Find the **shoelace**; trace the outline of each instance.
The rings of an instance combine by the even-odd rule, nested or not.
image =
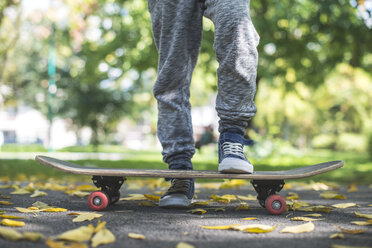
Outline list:
[[[240,157],[244,159],[245,159],[245,156],[243,152],[243,145],[239,143],[225,142],[223,144],[222,150],[223,148],[224,155],[235,155]]]
[[[174,179],[173,178],[171,187],[168,189],[167,193],[172,193],[181,192],[187,194],[189,193],[189,190],[191,186],[191,180],[189,179]]]

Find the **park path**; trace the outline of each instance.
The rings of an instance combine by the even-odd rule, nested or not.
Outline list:
[[[229,188],[221,189],[221,183],[198,183],[196,201],[204,202],[209,200],[213,194],[233,199],[231,195],[242,196],[242,200],[233,200],[228,203],[212,201],[207,205],[195,206],[189,209],[201,208],[207,211],[203,214],[194,214],[185,209],[161,209],[151,200],[124,200],[130,193],[134,197],[139,197],[144,194],[156,195],[165,189],[163,181],[155,179],[138,181],[134,179],[129,181],[121,190],[122,200],[99,214],[103,214],[99,219],[106,222],[106,227],[116,236],[116,242],[98,247],[154,247],[173,248],[182,241],[195,247],[294,247],[341,247],[345,246],[358,247],[372,247],[372,226],[360,226],[350,223],[354,221],[366,221],[366,218],[358,218],[354,213],[372,214],[372,187],[367,185],[354,188],[348,193],[348,185],[338,186],[319,183],[306,184],[290,182],[280,195],[298,198],[300,202],[305,202],[311,205],[331,206],[340,203],[356,203],[358,206],[342,209],[332,207],[331,213],[315,211],[311,212],[291,211],[279,216],[270,215],[267,211],[259,206],[258,202],[250,199],[255,193],[252,187],[247,184],[238,187],[232,183]],[[45,236],[41,241],[34,243],[27,241],[10,241],[0,238],[0,247],[46,247],[45,238],[55,240],[57,235],[66,231],[91,224],[97,225],[98,219],[75,223],[71,220],[77,216],[66,215],[75,212],[91,212],[87,204],[87,197],[82,198],[66,194],[66,189],[55,190],[59,184],[51,182],[39,184],[35,181],[27,188],[38,188],[49,195],[33,198],[28,195],[13,195],[14,188],[1,187],[1,196],[11,196],[11,199],[5,199],[13,205],[0,205],[0,209],[8,215],[22,216],[26,226],[14,228],[20,232],[29,231],[40,232]],[[313,221],[315,229],[309,232],[296,234],[280,232],[286,227],[308,223],[301,221],[294,221],[290,219],[312,213],[320,213],[323,220]],[[200,226],[225,226],[235,224],[260,224],[275,227],[273,231],[265,233],[249,233],[231,230],[215,230],[205,229]],[[20,213],[14,207],[28,208],[37,201],[41,201],[59,208],[66,208],[67,212]],[[325,199],[319,195],[325,192],[335,192],[344,199]],[[144,240],[129,238],[128,233],[135,233],[145,236]],[[343,233],[344,239],[330,239],[331,234]],[[250,206],[248,210],[235,210],[243,202]],[[17,184],[17,182],[0,181],[0,185]],[[19,182],[20,188],[27,186],[28,182]],[[350,234],[357,230],[362,230],[360,234]],[[242,220],[249,217],[258,218],[254,220]],[[69,190],[78,188],[70,184]],[[89,247],[91,243],[85,242]]]

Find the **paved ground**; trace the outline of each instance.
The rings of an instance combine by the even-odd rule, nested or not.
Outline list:
[[[284,226],[297,225],[305,223],[292,221],[290,217],[301,216],[308,213],[302,212],[287,212],[280,216],[272,216],[264,209],[260,207],[257,201],[247,201],[251,210],[241,211],[234,210],[240,203],[234,202],[227,204],[214,202],[207,206],[202,206],[208,211],[203,215],[190,214],[183,209],[173,210],[162,209],[156,206],[152,207],[138,206],[138,201],[120,201],[102,214],[101,220],[107,222],[107,226],[116,237],[116,242],[102,247],[155,247],[172,248],[182,241],[198,247],[211,247],[215,248],[238,247],[331,247],[335,245],[342,245],[372,247],[372,226],[357,226],[349,222],[365,220],[355,216],[354,211],[366,214],[372,214],[372,188],[368,186],[359,186],[357,192],[347,192],[347,187],[341,187],[337,192],[346,196],[347,200],[327,200],[320,197],[318,191],[306,189],[293,185],[292,189],[284,189],[281,193],[284,197],[290,192],[296,192],[302,201],[315,205],[330,205],[338,203],[354,202],[360,206],[344,209],[335,209],[330,213],[322,213],[324,220],[314,222],[315,230],[309,233],[295,234],[280,233]],[[6,206],[0,206],[0,210],[4,210],[7,215],[25,216],[26,227],[16,228],[20,231],[36,231],[41,232],[47,237],[53,237],[65,231],[91,223],[96,225],[97,219],[90,222],[72,223],[73,216],[67,216],[66,212],[56,213],[38,213],[37,218],[30,214],[16,212],[15,207],[28,207],[37,200],[59,207],[68,209],[68,212],[90,212],[85,198],[70,196],[63,192],[46,190],[49,195],[31,199],[28,195],[12,195],[11,201],[14,205]],[[227,230],[209,230],[201,228],[200,225],[225,225],[238,224],[255,224],[278,225],[274,231],[268,233],[256,234]],[[208,200],[211,194],[232,194],[239,195],[256,194],[251,186],[245,186],[240,189],[209,189],[201,188],[197,195],[199,200]],[[35,243],[23,241],[15,242],[5,240],[0,238],[0,247],[46,247],[45,240]],[[340,232],[333,225],[351,229],[363,229],[367,232],[360,234],[346,234],[344,239],[330,239],[329,235]],[[127,190],[123,188],[121,192],[122,197],[129,193],[153,193],[148,189]],[[146,240],[137,240],[128,238],[128,233],[138,233],[146,236]],[[227,206],[225,212],[216,212],[210,208]],[[8,195],[15,189],[1,189],[2,195]],[[257,217],[259,220],[240,220],[246,217]],[[117,212],[123,210],[133,210],[133,212]],[[0,181],[0,185],[5,183]]]

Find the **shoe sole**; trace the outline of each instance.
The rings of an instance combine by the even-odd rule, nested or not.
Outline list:
[[[192,201],[192,200],[187,198],[185,195],[181,194],[172,194],[164,197],[159,200],[159,206],[163,208],[186,208],[190,206]]]
[[[241,159],[233,158],[225,158],[219,165],[218,171],[224,173],[237,173],[252,174],[254,170],[253,165],[248,162]]]

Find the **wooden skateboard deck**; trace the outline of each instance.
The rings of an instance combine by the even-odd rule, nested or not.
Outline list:
[[[257,171],[252,174],[231,174],[221,173],[217,171],[193,170],[194,171],[186,170],[164,170],[142,169],[122,169],[104,168],[88,167],[82,166],[69,162],[50,157],[42,156],[36,156],[35,160],[39,163],[67,173],[86,175],[129,177],[153,177],[176,178],[201,178],[240,179],[263,180],[277,180],[298,179],[313,176],[337,169],[343,166],[343,161],[334,161],[311,165],[289,170],[277,171]]]
[[[92,176],[93,183],[102,190],[96,191],[91,194],[88,200],[89,207],[94,210],[98,211],[103,210],[108,206],[117,202],[120,197],[120,188],[126,179],[126,177],[152,177],[175,178],[203,178],[226,179],[250,179],[252,184],[258,195],[257,198],[261,206],[265,208],[272,214],[282,214],[286,209],[286,202],[284,198],[277,193],[284,187],[284,180],[305,178],[334,170],[343,166],[343,161],[334,161],[311,165],[289,170],[277,171],[257,171],[252,174],[231,174],[221,173],[217,171],[207,171],[195,170],[191,171],[183,170],[163,170],[141,169],[124,169],[104,168],[86,167],[54,158],[43,156],[36,156],[35,160],[41,164],[45,165],[64,172],[75,174],[88,175]]]

